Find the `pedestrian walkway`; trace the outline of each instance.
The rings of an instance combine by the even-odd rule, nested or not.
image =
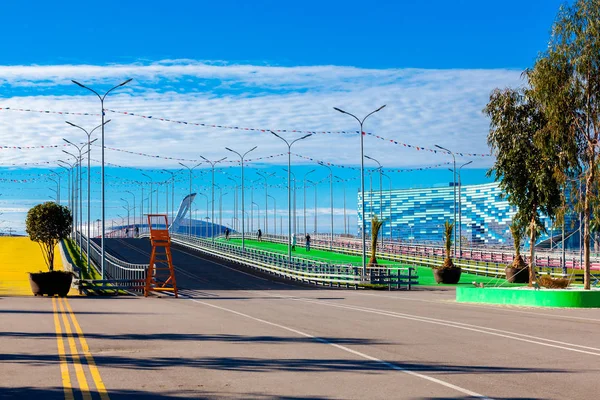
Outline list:
[[[43,255],[38,243],[32,241],[27,237],[0,237],[0,296],[32,296],[32,293],[29,282],[29,272],[34,272],[47,271]],[[55,251],[55,270],[63,270],[63,263],[58,246]],[[69,295],[78,295],[77,290],[71,289]]]

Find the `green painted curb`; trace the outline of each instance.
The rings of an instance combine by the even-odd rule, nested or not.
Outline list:
[[[546,289],[534,290],[507,288],[494,288],[456,287],[456,302],[499,304],[523,306],[548,307],[562,307],[593,308],[600,307],[600,290],[566,290]]]

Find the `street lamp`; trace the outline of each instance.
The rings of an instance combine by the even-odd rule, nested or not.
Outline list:
[[[192,173],[195,168],[202,164],[203,163],[199,163],[192,167],[190,167],[180,162],[178,163],[187,169],[188,169],[189,173],[189,195],[191,196],[192,192]],[[192,237],[191,236],[191,232],[192,210],[192,203],[193,202],[189,201],[189,207],[188,212],[189,216],[188,231],[188,236]],[[191,197],[190,198],[187,199],[191,199]]]
[[[237,232],[239,223],[238,216],[238,198],[237,196],[238,192],[238,188],[237,181],[231,177],[227,178],[233,182],[234,182],[234,228]]]
[[[101,214],[102,224],[101,247],[101,279],[104,279],[105,261],[105,248],[104,244],[105,232],[105,178],[104,135],[104,128],[105,122],[104,120],[105,116],[104,101],[107,95],[112,91],[129,83],[133,79],[129,79],[109,89],[104,95],[101,95],[96,91],[74,80],[71,81],[79,86],[92,92],[100,99],[101,105],[101,163]]]
[[[454,227],[454,254],[456,257],[456,245],[457,233],[456,228],[457,208],[457,204],[456,181],[456,159],[454,153],[447,149],[443,147],[436,144],[435,147],[439,148],[439,149],[443,150],[452,155],[453,159],[453,178],[454,200],[454,218],[453,222],[455,226]]]
[[[60,204],[60,193],[59,182],[53,178],[52,177],[48,177],[48,179],[56,184],[56,189],[50,188],[56,193],[56,197],[55,200],[57,204]]]
[[[461,170],[463,167],[472,163],[472,161],[467,161],[469,162],[465,163],[459,167],[457,172],[458,174],[458,205],[459,227],[459,258],[461,254],[462,256],[462,206],[461,193],[462,189],[461,176]]]
[[[132,205],[133,211],[133,218],[134,226],[136,223],[136,207],[135,194],[132,192],[128,190],[129,191],[125,191],[125,193],[128,193],[132,195],[133,197],[133,207]]]
[[[391,177],[387,175],[382,173],[382,176],[387,178],[389,181],[389,218],[390,238],[390,242],[391,244],[393,240],[392,221],[392,179]]]
[[[361,206],[362,220],[362,225],[361,229],[362,237],[362,266],[363,274],[366,278],[367,269],[366,262],[366,243],[365,226],[364,185],[364,132],[363,127],[364,123],[368,117],[377,112],[383,109],[387,105],[384,105],[373,111],[368,114],[361,120],[354,115],[336,107],[334,107],[335,110],[344,114],[346,114],[352,117],[359,122],[360,128],[360,137],[361,159],[361,192],[362,202]]]
[[[91,208],[90,169],[91,145],[92,141],[90,141],[92,133],[98,128],[102,126],[100,125],[97,126],[90,131],[89,132],[80,126],[79,126],[68,121],[64,121],[68,124],[72,126],[82,130],[87,136],[87,146],[88,144],[87,159],[87,235],[88,239],[87,244],[87,265],[90,266],[89,252],[90,254],[90,216]],[[105,125],[111,121],[110,119],[103,124]]]
[[[61,179],[61,175],[58,173],[52,170],[49,170],[49,172],[55,174],[58,180],[58,195],[57,193],[58,201],[57,201],[60,205],[60,191]]]
[[[305,237],[307,235],[306,218],[306,185],[307,179],[306,179],[308,175],[316,171],[317,170],[313,169],[305,174],[303,180],[303,209],[304,229],[304,233]]]
[[[265,233],[268,233],[268,203],[267,205],[268,199],[268,178],[276,174],[274,172],[268,175],[257,172],[257,174],[265,179]]]
[[[124,199],[125,198],[120,198],[120,200],[124,201],[127,205],[126,209],[128,214],[127,217],[127,223],[128,229],[130,226],[130,218],[129,220],[130,212],[129,214],[130,206],[128,200]],[[135,219],[135,215],[134,213],[134,217]]]
[[[211,194],[212,202],[211,206],[212,210],[211,211],[211,235],[213,243],[214,241],[214,227],[215,223],[214,216],[214,185],[215,187],[214,178],[214,174],[215,164],[221,162],[227,158],[225,157],[224,157],[219,160],[213,162],[204,157],[205,156],[200,155],[200,157],[211,165],[212,169],[212,177]]]
[[[224,148],[231,152],[236,154],[240,157],[241,167],[241,190],[242,222],[242,250],[245,251],[245,235],[244,208],[245,210],[244,201],[244,159],[246,155],[257,148],[257,146],[256,146],[242,154],[227,147]]]
[[[260,229],[260,207],[258,203],[254,202],[252,202],[252,205],[256,205],[257,209],[257,229]]]
[[[171,197],[172,195],[171,210],[171,223],[173,223],[174,215],[174,200],[175,186],[174,188],[175,180],[175,175],[179,173],[181,170],[174,172],[168,171],[170,170],[163,169],[162,171],[167,173],[171,175],[172,188],[172,192]],[[167,213],[168,211],[168,206],[167,208]]]
[[[341,177],[337,176],[333,176],[339,181],[337,182],[342,183],[343,191],[343,204],[344,228],[344,233],[347,234],[347,228],[346,209],[346,194],[344,181]]]
[[[276,199],[272,195],[268,195],[268,197],[272,199],[274,203],[274,209],[273,228],[273,234],[277,235],[276,223],[277,221],[276,217],[277,217],[276,213],[277,209],[276,204]]]
[[[62,168],[66,170],[68,174],[68,206],[72,213],[72,206],[71,202],[72,200],[71,185],[72,181],[71,174],[72,164],[69,163],[63,160],[58,160],[57,162],[60,168]],[[64,165],[61,164],[66,164]]]
[[[312,134],[308,134],[294,140],[290,143],[285,139],[274,132],[270,131],[272,134],[280,139],[287,145],[288,149],[288,259],[291,264],[291,220],[292,222],[291,215],[291,146],[296,142],[307,138],[313,135]]]
[[[328,166],[321,162],[318,164],[328,169],[330,173],[329,172],[330,184],[330,205],[331,211],[330,215],[331,221],[331,235],[330,246],[330,250],[332,250],[333,240],[334,242],[333,213],[333,173],[331,167]]]
[[[367,155],[365,155],[365,158],[369,159],[376,162],[378,164],[379,178],[379,190],[380,194],[379,198],[380,212],[380,217],[383,223],[383,221],[382,200],[382,165],[379,161],[374,158]],[[383,233],[381,236],[381,244],[383,247]],[[372,194],[372,189],[371,192]]]

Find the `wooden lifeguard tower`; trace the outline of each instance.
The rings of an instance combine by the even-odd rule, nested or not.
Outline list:
[[[167,215],[161,214],[148,214],[148,224],[150,232],[150,238],[152,246],[152,250],[146,280],[144,294],[146,298],[151,291],[168,291],[173,292],[175,297],[178,297],[177,287],[170,246],[171,242],[168,227],[168,220]]]

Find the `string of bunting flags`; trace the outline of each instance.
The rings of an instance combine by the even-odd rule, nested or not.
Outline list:
[[[260,128],[244,127],[229,125],[223,125],[185,121],[147,115],[125,111],[114,110],[110,109],[104,109],[103,111],[112,113],[136,117],[180,124],[220,129],[261,132],[269,132],[271,129]],[[426,151],[438,154],[448,154],[448,152],[443,150],[429,148],[425,146],[418,146],[383,137],[372,132],[363,132],[363,135],[367,135],[389,143],[421,151]],[[30,112],[52,114],[94,116],[100,116],[100,114],[56,111],[44,110],[37,110],[6,107],[0,107],[0,110]],[[282,129],[272,129],[274,132],[287,133],[324,134],[358,134],[360,131],[318,131]],[[465,157],[492,157],[491,153],[478,153],[454,152],[454,154]],[[176,158],[166,158],[169,159],[180,160]]]
[[[384,168],[383,171],[386,172],[411,172],[432,169],[452,164],[452,162],[439,163],[439,164],[422,167],[415,168],[401,169],[388,169]],[[318,160],[309,157],[294,153],[291,155],[308,160],[315,161],[315,162],[324,164],[328,166],[338,167],[340,168],[356,170],[360,170],[360,167],[351,167],[332,163]]]

